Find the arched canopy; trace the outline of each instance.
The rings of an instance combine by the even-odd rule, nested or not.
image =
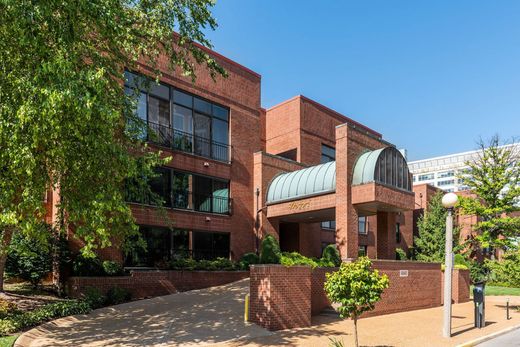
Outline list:
[[[267,203],[275,203],[297,199],[306,197],[334,192],[336,187],[336,163],[334,161],[303,169],[278,175],[274,178],[269,186],[267,194]]]
[[[411,192],[411,180],[407,162],[401,153],[393,146],[384,148],[364,153],[357,160],[355,165],[352,185],[358,185],[373,182],[382,184]]]

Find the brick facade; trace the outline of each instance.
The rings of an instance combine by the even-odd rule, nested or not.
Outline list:
[[[309,326],[311,321],[311,315],[317,314],[330,305],[323,288],[326,273],[336,270],[332,268],[317,268],[312,270],[308,267],[287,267],[271,265],[264,265],[251,267],[250,298],[250,321],[270,330],[276,330]],[[379,261],[375,260],[372,267],[389,277],[390,285],[383,293],[381,299],[376,305],[374,310],[363,314],[361,318],[419,309],[442,306],[442,271],[439,263],[429,263],[394,261]],[[469,301],[469,272],[465,270],[455,270],[454,274],[453,297],[455,303]]]

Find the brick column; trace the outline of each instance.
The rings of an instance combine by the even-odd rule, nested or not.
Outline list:
[[[336,127],[336,242],[343,260],[357,258],[358,246],[357,217],[357,213],[352,205],[351,196],[351,180],[354,163],[356,159],[355,155],[349,148],[348,138],[350,130],[347,124],[343,124]]]

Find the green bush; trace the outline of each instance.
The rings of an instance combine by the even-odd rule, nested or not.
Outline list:
[[[511,287],[520,287],[520,250],[505,253],[503,258],[499,261],[495,260],[487,260],[485,263],[486,268],[490,271],[489,279],[491,283],[498,286]]]
[[[105,272],[101,261],[96,257],[86,257],[80,254],[73,260],[73,275],[78,276],[86,276],[91,277],[100,276],[104,276]]]
[[[102,262],[102,265],[104,273],[109,276],[119,276],[124,274],[124,270],[123,268],[118,262],[106,260]]]
[[[249,252],[251,253],[245,253],[241,258],[239,262],[239,263],[241,269],[248,270],[250,265],[259,264],[260,260],[259,256],[255,253]]]
[[[130,301],[132,296],[130,291],[127,289],[119,287],[115,287],[111,288],[107,291],[105,304],[106,306],[115,305],[123,303]]]
[[[195,271],[193,270],[208,271],[232,271],[240,269],[240,265],[226,258],[219,257],[213,260],[197,260],[189,258],[181,259],[175,259],[169,262],[169,269],[176,270]]]
[[[314,259],[306,257],[302,255],[297,252],[283,252],[281,256],[280,263],[285,266],[295,266],[308,265],[312,267],[313,268],[320,266],[319,260]]]
[[[7,335],[35,326],[52,319],[78,314],[84,314],[91,311],[91,306],[86,302],[73,300],[71,301],[67,301],[52,303],[29,312],[19,312],[19,311],[9,314],[4,318],[0,320],[0,335],[3,336]]]
[[[89,304],[92,309],[96,309],[105,306],[106,301],[106,297],[98,288],[92,287],[87,287],[83,296],[83,300]]]
[[[341,263],[341,259],[340,254],[338,250],[334,244],[330,244],[325,247],[322,253],[322,257],[321,259],[323,263],[330,263],[335,267],[339,267]]]
[[[19,312],[17,305],[14,303],[10,301],[2,299],[0,299],[0,319],[4,318],[9,315],[15,313]]]
[[[267,234],[262,241],[260,249],[260,264],[280,264],[281,253],[279,244],[274,236]]]
[[[396,260],[401,260],[403,261],[408,259],[407,256],[406,252],[402,249],[400,248],[396,248]]]

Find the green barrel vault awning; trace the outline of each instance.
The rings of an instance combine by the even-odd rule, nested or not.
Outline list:
[[[270,204],[299,199],[306,197],[334,192],[336,188],[336,162],[332,161],[323,164],[287,173],[280,174],[274,178],[269,186],[267,194],[267,203]]]

